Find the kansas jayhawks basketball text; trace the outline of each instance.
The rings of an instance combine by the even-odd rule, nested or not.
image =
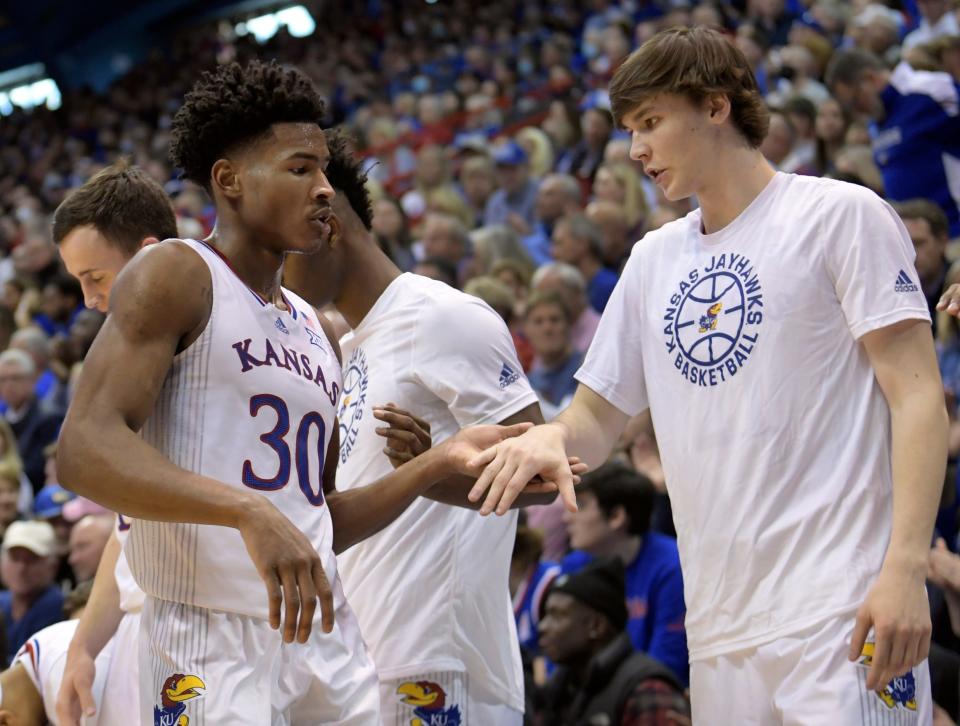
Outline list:
[[[672,295],[664,315],[664,331],[667,354],[673,357],[675,367],[685,379],[698,386],[716,386],[735,375],[746,363],[759,340],[759,329],[763,319],[763,296],[760,281],[748,257],[734,253],[712,256],[705,266],[691,270]]]

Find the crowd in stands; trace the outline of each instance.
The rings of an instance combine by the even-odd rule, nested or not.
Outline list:
[[[668,202],[629,156],[630,138],[613,125],[605,86],[632,50],[662,27],[705,24],[726,33],[748,59],[771,110],[770,128],[761,150],[783,172],[830,176],[868,187],[894,204],[916,246],[916,267],[893,284],[918,284],[929,300],[951,421],[950,457],[960,455],[960,328],[956,319],[933,309],[943,290],[960,275],[960,120],[960,7],[950,0],[730,0],[623,0],[470,3],[464,0],[428,4],[411,2],[325,3],[315,35],[297,40],[282,30],[263,46],[225,22],[190,28],[169,48],[158,48],[104,92],[65,89],[60,110],[15,111],[0,122],[0,568],[0,655],[8,659],[31,632],[63,617],[63,596],[92,575],[109,530],[109,514],[58,486],[54,450],[74,381],[103,317],[84,307],[82,290],[62,267],[50,231],[50,214],[67,192],[122,156],[154,176],[173,197],[181,237],[201,238],[214,228],[213,208],[201,189],[182,182],[167,158],[170,119],[198,74],[218,62],[272,57],[304,69],[327,99],[327,125],[345,127],[365,162],[374,203],[373,231],[379,244],[403,270],[432,277],[484,299],[506,322],[548,420],[564,407],[577,387],[574,378],[632,245],[650,231],[684,216],[695,202]],[[658,709],[684,724],[685,705],[674,698],[688,680],[681,570],[653,423],[643,416],[631,421],[611,462],[584,478],[578,514],[564,514],[560,504],[528,509],[518,534],[511,582],[521,640],[532,669],[529,717],[543,724],[575,723],[595,703],[614,701],[624,723],[638,723]],[[950,461],[929,572],[935,632],[931,663],[939,724],[960,719],[960,575],[957,467]],[[612,674],[596,677],[602,652],[646,675],[618,693],[609,692]],[[630,660],[631,645],[654,661]],[[587,619],[600,636],[587,638]]]

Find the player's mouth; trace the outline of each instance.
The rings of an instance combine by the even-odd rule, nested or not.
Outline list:
[[[660,169],[647,168],[645,171],[648,176],[653,180],[655,184],[662,184],[666,170]]]
[[[319,211],[313,214],[308,218],[311,224],[319,228],[322,232],[324,238],[329,238],[333,230],[333,222],[334,218],[331,210],[328,208]]]

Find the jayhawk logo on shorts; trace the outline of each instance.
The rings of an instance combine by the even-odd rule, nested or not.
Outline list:
[[[198,677],[193,675],[174,674],[165,681],[161,689],[161,706],[155,706],[154,713],[154,726],[189,726],[189,718],[184,712],[186,708],[186,702],[201,695],[196,689],[206,689],[205,683]]]
[[[916,680],[911,670],[893,679],[881,690],[877,691],[877,695],[888,708],[893,709],[899,706],[911,711],[917,711],[916,692]],[[868,642],[864,644],[860,659],[859,664],[866,667],[871,667],[876,644]]]
[[[455,705],[445,709],[446,701],[446,695],[444,691],[438,684],[428,681],[411,682],[401,683],[397,690],[397,694],[405,697],[401,701],[406,704],[414,707],[414,718],[410,721],[410,726],[460,726],[461,718],[459,707]]]
[[[699,327],[698,332],[703,333],[717,329],[718,316],[721,311],[723,306],[721,302],[718,302],[708,308],[707,313],[699,318]]]

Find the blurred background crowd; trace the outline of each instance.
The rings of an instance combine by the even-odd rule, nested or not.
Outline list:
[[[244,20],[280,5],[188,22],[95,85],[63,85],[58,109],[6,107],[0,121],[0,580],[1,659],[7,659],[33,631],[63,617],[63,597],[93,576],[112,516],[58,486],[55,459],[57,436],[77,373],[103,319],[85,308],[79,283],[65,273],[51,237],[50,215],[65,194],[122,156],[148,171],[171,194],[181,237],[203,238],[215,224],[212,206],[202,190],[180,180],[167,157],[170,119],[200,71],[230,60],[274,58],[298,66],[311,77],[327,101],[327,125],[348,128],[357,154],[364,158],[374,205],[373,231],[381,246],[403,270],[429,276],[484,299],[505,321],[549,420],[573,395],[575,374],[632,245],[646,233],[688,213],[691,202],[667,202],[629,155],[630,137],[613,125],[606,88],[612,74],[632,50],[663,27],[704,25],[720,29],[745,53],[773,115],[762,152],[782,172],[831,176],[869,187],[895,204],[917,248],[915,278],[933,307],[946,285],[959,280],[960,127],[956,125],[960,71],[960,12],[954,0],[685,0],[417,1],[305,2],[316,28],[299,38],[281,23],[269,39],[245,31]],[[542,684],[554,667],[540,657],[537,633],[545,583],[594,556],[617,555],[625,562],[624,623],[619,612],[604,614],[635,646],[667,666],[682,685],[687,679],[681,574],[667,492],[650,418],[632,420],[611,462],[586,478],[578,515],[564,514],[558,505],[528,509],[519,530],[510,582],[531,679]],[[950,462],[929,566],[935,628],[932,668],[940,723],[957,720],[960,709],[960,559],[957,552],[957,468]],[[960,452],[960,328],[954,318],[933,315],[952,427],[950,457]],[[550,724],[558,695],[531,691],[531,711]],[[944,158],[946,178],[924,186],[929,154]],[[895,120],[898,137],[892,151],[889,128]]]

